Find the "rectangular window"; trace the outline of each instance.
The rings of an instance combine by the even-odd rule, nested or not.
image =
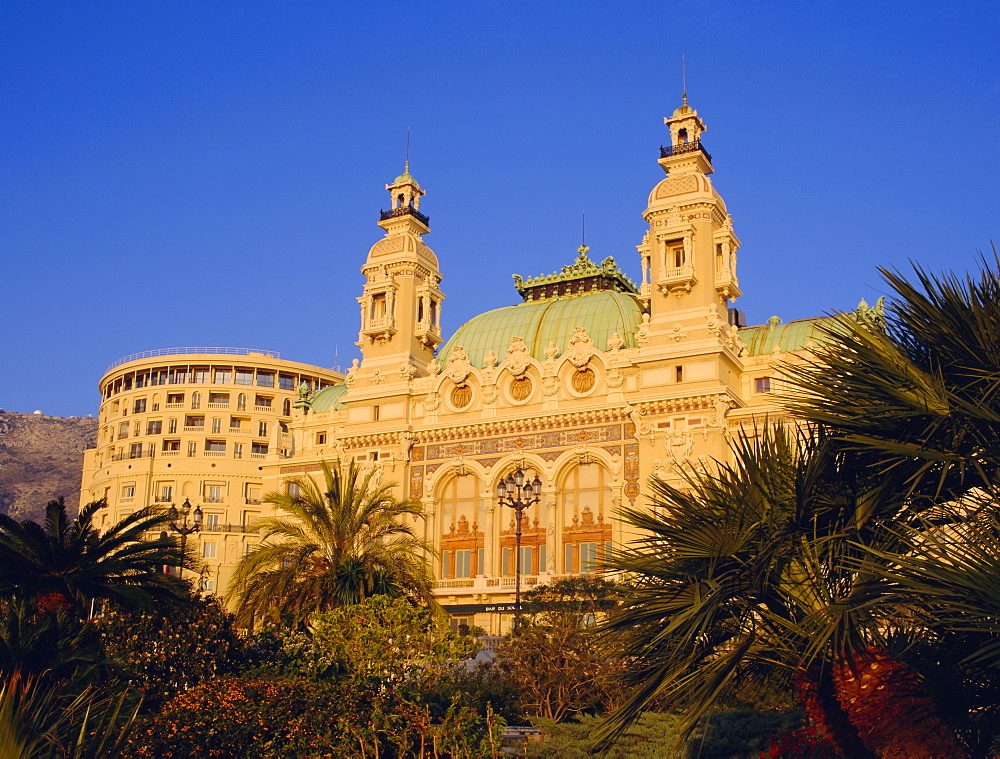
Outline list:
[[[194,416],[188,415],[185,419],[185,427],[204,427],[205,419],[203,416]]]
[[[125,485],[122,489],[122,499],[133,499],[135,495],[135,485]]]
[[[252,446],[251,453],[262,456],[268,454],[268,445],[261,443],[253,443]]]
[[[205,485],[205,500],[209,503],[220,503],[223,501],[222,490],[222,485]]]
[[[202,546],[202,558],[216,558],[216,542],[205,542]]]
[[[234,443],[233,450],[235,459],[243,459],[243,444],[238,443]]]
[[[317,433],[316,438],[316,445],[325,445],[327,437],[326,433]]]
[[[258,425],[258,437],[266,437],[268,430],[268,425],[266,421],[260,421]]]
[[[238,417],[230,417],[229,428],[231,431],[240,429],[242,420]]]
[[[230,399],[230,393],[210,392],[208,402],[211,404],[228,404]]]
[[[180,451],[180,440],[164,440],[162,446],[162,451]]]
[[[484,549],[480,547],[477,552],[477,562],[475,570],[477,574],[481,575],[485,574]]]
[[[522,546],[520,550],[521,554],[521,574],[526,575],[533,574],[532,560],[533,556],[533,547],[529,546]]]
[[[455,572],[454,576],[457,578],[466,578],[471,576],[471,550],[457,550],[454,555],[455,557]]]
[[[139,398],[135,400],[133,406],[133,413],[141,413],[145,412],[147,402],[145,398]]]
[[[141,423],[137,421],[134,426],[134,436],[138,437],[141,433]]]
[[[513,573],[510,566],[510,557],[511,549],[505,547],[501,549],[502,567],[502,576],[508,576]]]
[[[128,437],[129,427],[128,421],[120,423],[118,432],[119,438],[124,438]]]
[[[538,572],[543,572],[547,571],[547,565],[546,561],[547,557],[547,546],[543,544],[539,546],[539,561]]]
[[[196,455],[197,451],[197,442],[193,441],[189,441],[187,448],[187,456],[192,457]]]
[[[179,404],[183,403],[184,399],[184,393],[168,393],[166,397],[166,402],[169,404]]]
[[[168,423],[168,434],[175,434],[177,431],[177,418],[171,418]]]
[[[194,368],[191,373],[193,383],[207,384],[209,381],[209,370],[206,368]]]
[[[157,435],[161,434],[162,430],[162,420],[155,420],[147,422],[146,433],[148,435]]]
[[[595,572],[597,567],[597,543],[586,542],[580,544],[580,571],[586,573]]]
[[[257,385],[263,387],[274,388],[275,374],[272,372],[257,371]]]
[[[205,451],[224,452],[226,449],[226,442],[223,440],[206,440],[205,447]]]
[[[755,393],[771,393],[771,377],[761,377],[755,379]]]
[[[270,409],[272,405],[272,398],[267,396],[263,396],[257,395],[255,398],[255,406]]]
[[[449,567],[451,555],[451,551],[442,551],[441,570],[441,576],[443,580],[449,577]]]
[[[372,405],[372,421],[376,421],[376,422],[380,420],[380,405]]]
[[[568,543],[565,546],[564,569],[564,573],[573,573],[575,570],[573,560],[574,556],[573,545]]]
[[[130,447],[129,458],[133,459],[142,457],[142,449],[143,445],[140,441],[140,443],[133,443]]]
[[[212,418],[211,432],[214,434],[221,434],[221,418]]]
[[[214,384],[230,384],[232,381],[232,371],[229,369],[220,369],[216,368],[214,371]]]
[[[216,530],[220,529],[221,519],[221,515],[217,513],[207,513],[205,516],[205,529]]]
[[[278,388],[284,390],[294,390],[295,386],[294,375],[279,374],[278,381]]]
[[[254,374],[252,369],[236,369],[235,376],[235,385],[253,385],[253,376]]]
[[[675,382],[679,383],[683,381],[683,366],[675,366]]]

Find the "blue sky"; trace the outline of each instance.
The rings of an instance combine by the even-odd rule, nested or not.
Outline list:
[[[408,125],[412,130],[411,169],[428,192],[424,207],[445,278],[444,326],[448,334],[477,312],[517,302],[510,275],[550,273],[573,260],[585,211],[592,258],[613,255],[635,279],[647,192],[660,177],[657,147],[667,139],[662,121],[680,102],[680,54],[686,55],[689,97],[710,128],[704,139],[740,239],[741,307],[755,324],[775,314],[786,320],[847,308],[884,293],[876,267],[918,261],[932,269],[969,269],[1000,235],[1000,10],[995,2],[557,2],[110,2],[5,1],[0,6],[0,312],[4,332],[0,368],[0,408],[70,416],[97,413],[97,381],[107,363],[135,351],[191,344],[276,349],[286,358],[327,366],[355,357],[360,266],[381,231],[374,224],[387,199],[383,186],[401,171]]]

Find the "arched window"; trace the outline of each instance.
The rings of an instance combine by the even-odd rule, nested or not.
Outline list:
[[[196,409],[200,408],[201,398],[201,393],[197,392],[193,392],[191,396],[191,408]]]
[[[286,398],[283,402],[282,413],[285,416],[290,416],[291,412],[291,400]]]
[[[689,142],[688,131],[683,128],[678,131],[678,143],[685,144]]]
[[[246,394],[242,393],[238,395],[237,402],[237,410],[242,411],[246,411],[247,398]]]
[[[445,485],[441,495],[440,506],[441,578],[467,578],[484,573],[485,537],[485,505],[482,498],[482,486],[479,478],[471,474],[454,476]]]
[[[548,520],[548,509],[543,496],[538,503],[525,509],[522,516],[520,550],[522,575],[533,575],[547,570],[549,557],[546,539]],[[515,575],[517,568],[516,510],[505,505],[497,518],[500,525],[500,574],[508,576]],[[524,470],[526,483],[532,481],[541,474],[533,470]],[[502,472],[501,478],[505,478],[511,471]]]
[[[612,504],[613,490],[609,485],[610,477],[606,469],[599,463],[578,464],[566,474],[561,490],[563,522],[563,547],[561,561],[563,571],[567,573],[589,573],[599,570],[599,558],[610,546],[611,536],[610,511]]]

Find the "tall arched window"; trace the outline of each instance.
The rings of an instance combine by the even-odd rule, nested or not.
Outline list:
[[[610,477],[606,469],[598,463],[577,464],[564,478],[561,490],[563,522],[563,548],[561,560],[563,571],[567,573],[590,573],[599,570],[599,558],[610,546],[611,536],[610,511],[613,492],[609,485]]]
[[[238,395],[237,404],[237,411],[245,411],[247,403],[247,395],[242,393]]]
[[[538,503],[524,510],[521,528],[521,575],[533,575],[547,570],[548,557],[547,553],[546,534],[548,523],[547,515],[548,511],[543,497]],[[500,571],[502,575],[513,576],[516,572],[517,566],[516,513],[514,509],[505,506],[497,518],[500,525]],[[533,470],[525,470],[525,481],[531,481],[540,474]],[[505,470],[500,477],[506,477],[510,472]]]
[[[193,392],[191,395],[191,408],[196,409],[200,408],[201,398],[201,393],[197,392]]]
[[[479,478],[471,474],[455,476],[446,483],[441,495],[440,507],[441,578],[467,578],[484,573],[484,549],[485,505],[482,499],[482,486]]]
[[[286,398],[283,402],[282,414],[285,416],[291,416],[291,400]]]

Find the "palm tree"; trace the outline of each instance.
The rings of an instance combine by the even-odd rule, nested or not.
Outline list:
[[[896,554],[901,538],[892,528],[908,515],[900,480],[862,465],[836,446],[822,427],[793,431],[773,424],[734,442],[732,463],[686,471],[681,489],[655,479],[652,483],[654,511],[625,509],[622,516],[647,536],[608,557],[607,566],[631,578],[632,596],[610,616],[603,630],[628,666],[626,680],[633,693],[606,723],[602,737],[610,740],[653,701],[681,713],[689,733],[728,685],[782,682],[793,688],[812,720],[846,756],[965,756],[954,735],[944,726],[929,695],[911,669],[889,653],[898,612],[890,580],[874,571],[873,550]]]
[[[881,274],[897,295],[886,309],[884,323],[839,316],[812,363],[789,368],[795,388],[790,409],[800,417],[829,426],[846,445],[875,457],[883,469],[900,468],[908,471],[912,491],[933,500],[959,497],[974,487],[995,487],[1000,469],[1000,260],[994,247],[994,262],[983,260],[981,270],[962,279],[953,274],[933,275],[914,265],[915,282],[895,271],[881,269]]]
[[[186,586],[181,580],[163,572],[164,566],[177,566],[182,556],[175,540],[161,533],[170,517],[162,508],[149,507],[136,511],[101,532],[94,525],[94,515],[107,505],[102,499],[83,506],[76,519],[70,519],[62,498],[48,503],[44,523],[27,520],[20,522],[0,513],[0,600],[9,605],[27,604],[34,612],[45,614],[65,613],[76,618],[86,617],[93,602],[108,601],[127,609],[152,606],[155,601],[174,601],[185,598]],[[144,539],[147,533],[161,534],[160,538]]]
[[[240,560],[227,590],[227,600],[235,606],[238,622],[249,626],[256,620],[301,624],[312,614],[355,603],[374,595],[407,596],[431,603],[432,582],[428,559],[432,549],[413,533],[412,522],[422,513],[419,503],[393,497],[393,483],[380,484],[374,469],[363,472],[352,460],[347,465],[322,463],[322,482],[308,476],[291,479],[289,493],[271,492],[262,499],[287,515],[257,520],[262,536],[261,545]]]

